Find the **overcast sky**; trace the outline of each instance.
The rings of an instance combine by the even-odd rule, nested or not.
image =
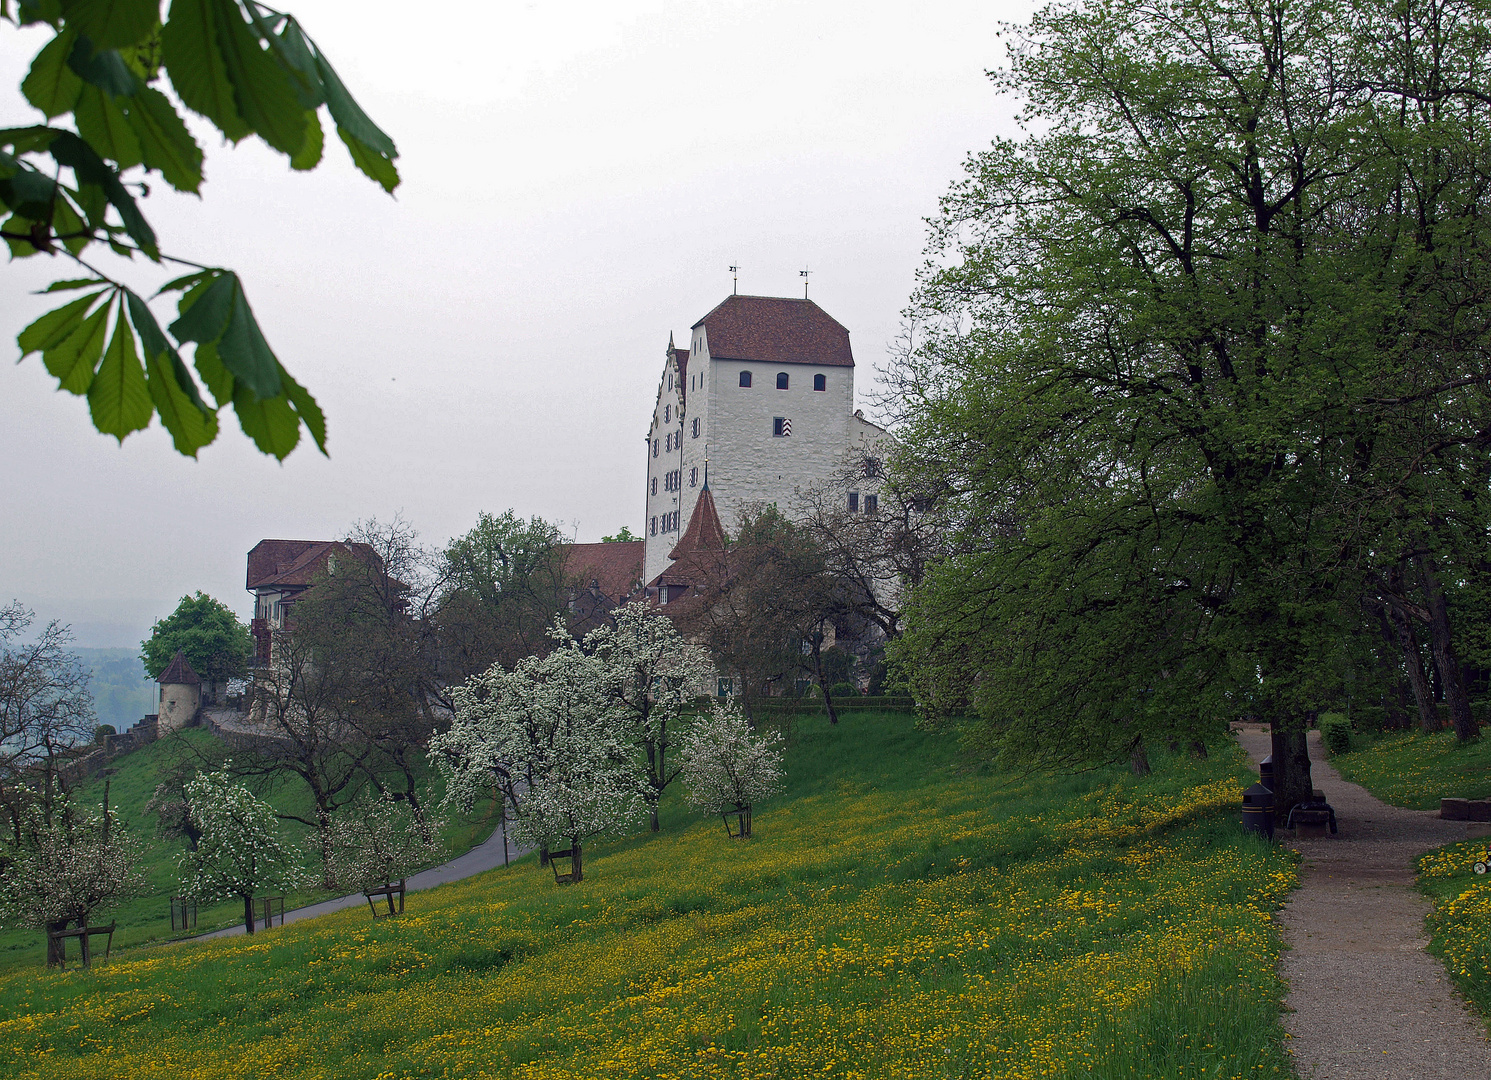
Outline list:
[[[12,597],[73,626],[80,646],[134,646],[183,594],[202,588],[248,616],[244,554],[261,538],[337,538],[356,520],[404,515],[431,545],[468,530],[482,510],[543,515],[583,542],[643,522],[646,429],[669,332],[686,342],[689,327],[731,291],[729,264],[739,264],[741,293],[801,296],[800,269],[811,268],[811,297],[851,331],[861,396],[895,340],[935,206],[969,154],[1012,129],[1013,103],[994,94],[983,73],[1003,60],[998,24],[1028,16],[1026,3],[925,0],[914,5],[788,0],[397,4],[383,0],[286,0],[366,110],[398,143],[403,184],[393,199],[355,171],[334,136],[319,170],[299,175],[255,139],[229,149],[205,123],[193,127],[207,155],[202,199],[175,195],[157,183],[145,207],[167,253],[236,269],[280,360],[318,399],[328,418],[330,460],[305,443],[282,465],[257,453],[226,410],[222,435],[194,461],[177,456],[159,424],[118,444],[89,427],[85,401],[58,392],[36,356],[0,371],[0,604]],[[49,303],[28,293],[74,270],[42,255],[0,269],[0,356]],[[15,88],[46,33],[0,24],[0,83]],[[0,127],[37,121],[14,91],[0,94]],[[150,293],[170,275],[151,265],[119,272]]]

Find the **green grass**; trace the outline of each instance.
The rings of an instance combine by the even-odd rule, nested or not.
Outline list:
[[[172,933],[168,899],[179,891],[178,856],[183,842],[161,840],[155,833],[155,817],[144,809],[158,785],[176,762],[200,755],[211,761],[221,758],[223,745],[204,728],[186,729],[115,760],[109,780],[109,802],[119,809],[122,821],[146,843],[143,868],[147,883],[145,894],[95,917],[94,923],[118,923],[113,944],[114,950],[175,937],[188,936],[186,932]],[[0,930],[0,971],[17,966],[41,965],[45,960],[44,940],[40,931],[27,929]],[[450,855],[459,854],[487,837],[494,826],[493,808],[489,803],[448,823],[443,834]],[[200,907],[195,935],[242,921],[242,901],[232,900]],[[265,794],[278,811],[309,815],[310,800],[303,785],[282,782]],[[81,806],[99,806],[103,802],[105,777],[99,776],[79,785],[74,795]],[[286,910],[341,894],[307,888],[286,895]],[[302,844],[312,831],[296,822],[285,823],[285,835]],[[439,798],[438,778],[431,778],[435,798]],[[315,860],[308,854],[307,865],[314,866]],[[70,955],[76,955],[76,943],[71,944]]]
[[[1491,863],[1491,838],[1481,837],[1440,848],[1419,858],[1419,885],[1435,905],[1427,923],[1431,937],[1429,951],[1442,960],[1453,981],[1491,1029],[1491,873],[1475,874],[1474,865]]]
[[[1421,732],[1372,734],[1352,733],[1353,751],[1332,757],[1332,763],[1345,778],[1362,785],[1379,798],[1394,805],[1419,810],[1438,809],[1441,797],[1491,798],[1491,738],[1483,737],[1466,745],[1459,742],[1450,730],[1430,734]]]
[[[1247,770],[1232,750],[1209,761],[1165,760],[1142,782],[1117,772],[1015,778],[967,768],[951,740],[914,731],[911,717],[861,714],[831,730],[823,720],[797,720],[785,794],[756,809],[756,839],[730,843],[719,820],[688,816],[671,790],[662,807],[664,831],[588,847],[585,882],[562,888],[532,860],[412,897],[405,917],[375,922],[354,910],[244,938],[136,950],[88,972],[0,974],[0,1073],[40,1078],[445,1077],[1031,1077],[1170,1078],[1293,1076],[1278,1022],[1283,990],[1275,972],[1279,942],[1270,913],[1297,881],[1289,853],[1241,832],[1236,813]]]

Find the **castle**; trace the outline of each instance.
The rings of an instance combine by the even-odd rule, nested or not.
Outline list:
[[[776,504],[786,513],[796,492],[827,483],[842,475],[845,463],[887,434],[854,408],[854,362],[847,329],[808,299],[731,295],[693,325],[688,349],[675,346],[671,334],[646,442],[647,474],[643,579],[660,604],[669,602],[668,585],[658,580],[670,564],[670,554],[690,520],[706,478],[725,531],[734,533],[742,510],[753,503]],[[875,513],[875,494],[847,493],[850,510]]]

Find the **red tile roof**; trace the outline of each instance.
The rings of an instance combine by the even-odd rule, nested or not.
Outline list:
[[[269,587],[304,588],[312,583],[317,573],[325,569],[332,551],[339,549],[377,566],[382,564],[375,550],[368,544],[337,541],[263,540],[249,552],[246,585],[247,590]]]
[[[713,359],[756,361],[771,363],[854,367],[848,330],[810,300],[802,299],[734,295],[729,297],[693,326],[705,326],[709,356]]]
[[[662,585],[703,585],[717,571],[726,550],[726,536],[710,489],[706,486],[701,492],[692,513],[686,530],[670,552],[671,564],[647,585],[650,589]]]
[[[634,541],[575,544],[566,545],[564,573],[567,578],[580,579],[582,588],[588,588],[594,583],[603,595],[614,602],[619,602],[631,594],[641,582],[645,541]]]
[[[157,681],[160,685],[201,685],[201,679],[187,660],[182,651],[178,650],[167,668],[162,672]]]

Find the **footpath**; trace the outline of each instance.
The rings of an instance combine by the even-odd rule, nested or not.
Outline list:
[[[454,859],[416,874],[407,881],[406,892],[414,892],[461,880],[503,865],[510,859],[517,859],[532,849],[509,846],[504,829],[497,828],[487,840]],[[284,923],[291,923],[358,906],[367,906],[367,900],[361,892],[321,902],[285,912]],[[185,940],[198,940],[246,934],[244,926],[240,923],[234,926]]]
[[[1300,1075],[1305,1080],[1491,1080],[1491,1046],[1484,1023],[1469,1010],[1452,986],[1440,960],[1427,953],[1424,920],[1432,905],[1416,888],[1415,858],[1425,851],[1472,836],[1479,827],[1438,819],[1436,812],[1406,810],[1383,803],[1359,785],[1345,781],[1325,759],[1317,731],[1309,734],[1313,782],[1337,811],[1338,835],[1295,839],[1275,833],[1301,854],[1301,887],[1279,914],[1287,949],[1281,957],[1281,974],[1289,986],[1284,1024]],[[1268,733],[1245,729],[1237,734],[1242,747],[1257,761],[1271,752]]]

